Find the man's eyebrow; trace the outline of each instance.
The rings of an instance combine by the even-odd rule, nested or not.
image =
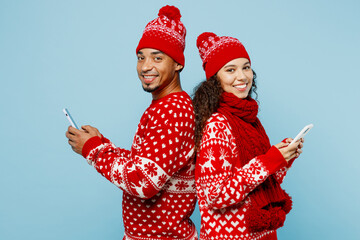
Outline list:
[[[150,53],[151,55],[164,54],[164,52],[160,51],[154,51]],[[143,52],[142,51],[138,51],[137,54],[143,55]]]
[[[164,54],[162,51],[153,51],[155,52],[151,52],[151,55]]]

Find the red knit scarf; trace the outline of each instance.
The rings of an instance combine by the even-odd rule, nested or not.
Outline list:
[[[219,104],[218,112],[224,115],[229,122],[232,129],[232,134],[234,135],[239,153],[239,160],[242,167],[252,159],[257,156],[265,154],[271,147],[269,139],[260,121],[257,117],[258,109],[258,105],[256,101],[249,97],[245,99],[241,99],[230,93],[224,92],[221,96]],[[266,230],[273,230],[282,226],[285,220],[285,216],[291,209],[291,200],[289,196],[280,186],[275,177],[271,175],[265,181],[252,191],[249,195],[251,199],[252,207],[249,211],[247,220],[248,226],[254,232]]]

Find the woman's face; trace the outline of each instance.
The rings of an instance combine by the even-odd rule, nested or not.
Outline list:
[[[247,97],[251,89],[253,80],[253,72],[249,60],[245,58],[238,58],[230,61],[223,66],[217,73],[217,77],[220,82],[222,87],[225,92],[233,93],[236,96],[242,99]]]

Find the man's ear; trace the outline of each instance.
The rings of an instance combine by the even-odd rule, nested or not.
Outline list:
[[[176,63],[176,67],[175,70],[177,71],[181,71],[183,69],[183,65],[182,65],[178,63]]]

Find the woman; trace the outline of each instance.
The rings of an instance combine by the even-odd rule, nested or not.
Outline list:
[[[196,119],[195,142],[197,153],[197,160],[195,173],[201,219],[201,228],[200,239],[277,239],[276,229],[283,226],[286,214],[291,210],[292,203],[290,197],[280,186],[287,171],[290,167],[294,159],[300,156],[303,140],[289,146],[290,138],[286,139],[281,143],[271,146],[265,131],[257,117],[258,109],[257,102],[250,97],[256,88],[255,80],[256,76],[251,67],[251,62],[248,54],[239,40],[231,37],[220,37],[212,33],[202,33],[197,40],[197,45],[206,75],[206,80],[196,90],[194,98],[195,117]]]

